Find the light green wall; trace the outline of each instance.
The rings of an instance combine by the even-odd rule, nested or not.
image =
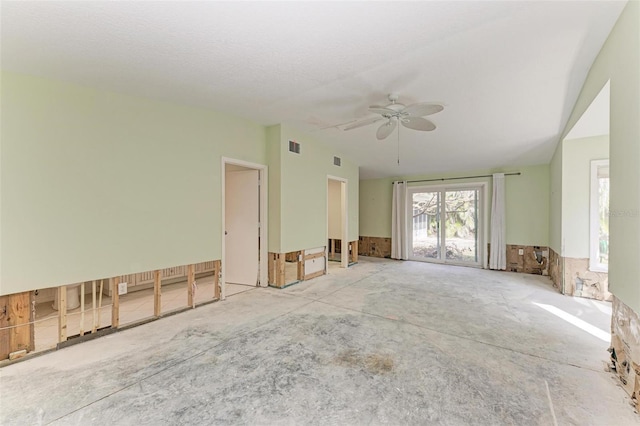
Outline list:
[[[549,177],[550,184],[549,191],[550,196],[549,201],[549,245],[557,254],[562,255],[562,194],[563,185],[562,176],[563,154],[562,143],[558,143],[550,164]]]
[[[548,236],[549,232],[549,166],[544,164],[539,166],[517,168],[523,175],[507,177],[505,188],[506,210],[506,240],[507,244],[547,246],[549,242]]]
[[[382,179],[370,179],[360,181],[360,222],[359,233],[363,236],[367,236],[391,238],[391,227],[392,213],[391,209],[392,195],[392,185],[393,179],[388,178]]]
[[[350,242],[358,239],[359,203],[358,195],[359,187],[359,167],[342,157],[342,167],[333,166],[333,156],[338,154],[307,135],[290,126],[280,125],[281,188],[281,240],[278,252],[288,252],[325,246],[327,239],[327,201],[328,175],[344,178],[348,180],[348,234]],[[301,154],[295,154],[288,151],[288,140],[295,140],[301,144]]]
[[[549,165],[543,165],[535,166],[515,168],[494,171],[486,170],[438,175],[401,176],[396,178],[368,180],[361,181],[360,230],[360,235],[391,238],[391,219],[392,181],[397,180],[437,179],[445,177],[452,177],[484,175],[500,172],[521,171],[521,176],[506,176],[505,192],[507,231],[506,239],[508,244],[548,246],[549,223],[548,219],[549,207]],[[490,211],[492,189],[490,177],[478,179],[461,179],[444,182],[454,184],[477,182],[488,182],[487,200],[485,202],[486,211]],[[443,182],[430,182],[431,183],[416,183],[411,185],[442,185]]]
[[[267,158],[269,166],[269,171],[268,192],[269,196],[268,203],[268,238],[269,242],[268,247],[269,252],[273,252],[278,253],[281,243],[281,143],[280,145],[281,138],[280,125],[271,126],[266,129],[267,149]]]
[[[640,156],[640,27],[640,1],[629,1],[626,6],[590,70],[564,132],[565,135],[579,119],[607,81],[611,81],[610,119],[610,235],[609,290],[617,297],[638,313],[640,309],[640,263],[637,258],[640,251],[640,170],[638,163]]]
[[[203,109],[186,107],[4,72],[1,76],[2,91],[1,162],[1,260],[0,294],[3,294],[221,258],[221,156],[265,164],[267,159],[264,127],[241,119]]]
[[[563,256],[574,258],[589,258],[590,254],[590,178],[591,160],[609,158],[609,135],[566,140],[562,143],[563,153],[562,181],[563,185],[562,192],[563,196],[562,203],[562,238],[564,245]]]

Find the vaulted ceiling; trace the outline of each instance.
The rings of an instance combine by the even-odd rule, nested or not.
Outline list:
[[[247,118],[265,125],[286,123],[304,130],[360,165],[362,178],[460,171],[548,163],[592,63],[626,3],[617,1],[587,2],[450,2],[2,2],[2,68],[160,100],[210,108]],[[399,133],[400,161],[397,165],[398,133],[380,142],[375,137],[377,124],[347,131],[325,127],[373,116],[366,110],[370,104],[384,104],[388,93],[398,93],[400,103],[431,101],[443,103],[446,110],[431,117],[439,128],[429,133],[402,128]]]

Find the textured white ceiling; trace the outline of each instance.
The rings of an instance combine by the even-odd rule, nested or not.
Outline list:
[[[158,99],[223,110],[265,124],[288,123],[309,132],[361,166],[362,178],[447,172],[548,163],[591,64],[626,2],[151,2],[2,2],[2,68]],[[446,109],[432,118],[439,128],[433,132],[419,132],[403,128],[400,133],[401,164],[396,165],[397,135],[380,142],[375,139],[376,125],[347,131],[319,128],[369,116],[367,105],[383,103],[388,92],[399,93],[401,102],[436,101],[446,104]]]

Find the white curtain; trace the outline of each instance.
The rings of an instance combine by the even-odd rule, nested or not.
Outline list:
[[[406,181],[393,183],[392,216],[392,240],[391,257],[395,259],[408,260],[407,234],[407,205],[406,203],[407,185]]]
[[[491,217],[491,232],[490,255],[489,265],[490,269],[501,270],[506,270],[506,239],[505,202],[505,191],[504,180],[505,178],[503,173],[497,173],[493,175],[493,191]]]

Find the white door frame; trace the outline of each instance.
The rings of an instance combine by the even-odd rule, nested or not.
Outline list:
[[[226,284],[225,273],[226,269],[225,248],[225,230],[226,224],[225,220],[226,210],[226,164],[235,165],[258,170],[260,182],[259,193],[260,224],[259,231],[260,243],[259,254],[260,258],[259,263],[259,278],[258,283],[260,287],[268,287],[268,198],[268,167],[264,165],[225,157],[221,157],[221,164],[221,250],[221,278],[220,282],[221,288],[221,300],[225,300],[226,296]]]
[[[326,217],[327,219],[325,239],[328,243],[329,229],[328,223],[329,213],[329,180],[334,180],[345,184],[341,186],[341,201],[343,208],[341,211],[342,231],[341,240],[341,268],[348,268],[349,264],[349,251],[348,230],[348,179],[331,175],[327,175],[327,182],[326,186],[327,190]],[[325,258],[327,259],[327,263],[326,267],[328,268],[328,247],[325,247]]]
[[[488,211],[486,210],[488,205],[486,201],[487,195],[488,182],[470,182],[464,183],[412,186],[407,188],[407,226],[406,230],[408,243],[410,252],[409,260],[465,266],[485,268],[487,252],[486,247],[486,241],[488,241]],[[461,262],[447,261],[446,256],[442,259],[417,258],[412,255],[413,237],[413,223],[412,194],[423,192],[439,192],[448,190],[478,190],[480,197],[478,201],[478,209],[476,221],[477,226],[482,226],[482,230],[477,230],[478,261],[473,263],[469,262]],[[440,233],[441,244],[446,244],[445,231],[445,226],[441,226]],[[441,216],[447,212],[440,211]]]

